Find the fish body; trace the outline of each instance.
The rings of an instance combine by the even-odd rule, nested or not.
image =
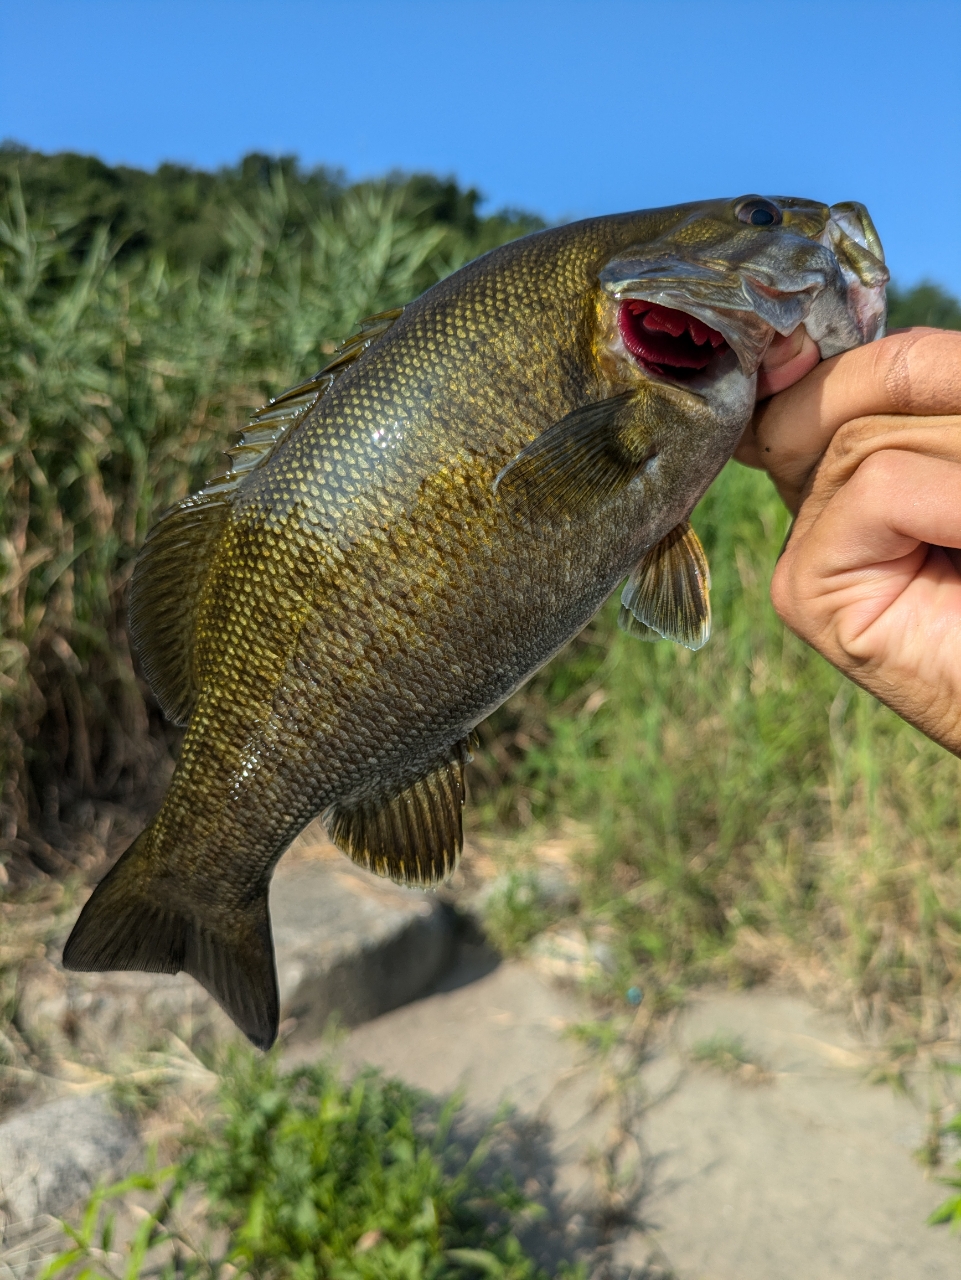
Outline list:
[[[273,1041],[279,1016],[266,895],[273,867],[296,834],[318,813],[341,848],[370,869],[413,883],[434,883],[452,870],[460,850],[464,768],[471,730],[580,630],[626,575],[621,624],[647,638],[665,635],[698,648],[709,630],[707,565],[686,518],[733,451],[754,409],[757,369],[771,339],[805,322],[825,356],[872,339],[882,328],[885,270],[876,234],[862,207],[752,197],[591,219],[517,240],[469,264],[396,313],[374,318],[322,373],[264,408],[232,453],[232,472],[163,516],[146,542],[131,586],[131,635],[163,710],[187,729],[176,771],[158,815],[94,892],[64,950],[68,968],[188,971],[200,980],[257,1045]]]

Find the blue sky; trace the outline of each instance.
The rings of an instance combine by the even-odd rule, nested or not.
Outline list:
[[[865,201],[878,225],[894,275],[904,283],[933,277],[961,295],[961,2],[875,3],[693,0],[666,3],[595,0],[362,0],[229,0],[0,0],[0,134],[43,150],[73,149],[148,168],[167,158],[207,167],[235,161],[247,150],[289,153],[363,177],[397,168],[451,174],[486,193],[488,209],[512,204],[557,219],[750,191]]]

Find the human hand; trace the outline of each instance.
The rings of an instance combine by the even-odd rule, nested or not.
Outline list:
[[[772,582],[772,601],[784,622],[849,677],[952,752],[961,751],[961,333],[916,328],[825,361],[795,384],[761,405],[737,456],[768,471],[796,520]]]

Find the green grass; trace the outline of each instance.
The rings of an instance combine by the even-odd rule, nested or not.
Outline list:
[[[345,1084],[325,1065],[279,1074],[275,1060],[242,1053],[227,1063],[215,1120],[188,1136],[183,1154],[173,1167],[138,1174],[92,1196],[79,1227],[68,1229],[72,1244],[47,1264],[41,1276],[138,1280],[140,1276],[221,1277],[244,1275],[282,1280],[455,1280],[487,1275],[495,1280],[538,1280],[542,1276],[511,1228],[544,1212],[522,1196],[507,1174],[496,1178],[483,1170],[489,1144],[482,1142],[466,1153],[451,1134],[457,1105],[439,1110],[426,1097],[400,1083],[368,1072]],[[124,1239],[116,1230],[117,1208],[131,1192],[155,1192],[154,1207]],[[573,1268],[561,1268],[561,1275],[578,1276]]]
[[[617,631],[613,602],[562,658],[497,715],[495,746],[521,733],[533,745],[512,755],[510,772],[500,787],[491,747],[481,765],[482,829],[526,821],[550,828],[563,817],[577,819],[596,835],[594,848],[579,857],[579,898],[589,918],[614,927],[620,964],[610,989],[620,993],[640,974],[666,988],[708,976],[751,983],[786,963],[810,967],[835,998],[841,991],[868,1030],[883,1032],[892,1019],[907,1021],[931,1039],[956,1026],[961,936],[961,878],[956,867],[961,813],[961,764],[854,687],[781,627],[770,605],[766,589],[788,520],[766,478],[731,464],[692,518],[708,551],[713,573],[714,635],[696,655],[667,643],[647,645]]]
[[[551,831],[571,819],[592,833],[578,861],[575,897],[591,924],[604,927],[617,955],[611,998],[637,983],[658,1000],[705,976],[750,983],[784,967],[807,968],[827,994],[847,1000],[866,1029],[880,1033],[899,1021],[921,1040],[957,1033],[961,943],[961,876],[955,866],[961,816],[961,765],[853,687],[785,632],[771,610],[766,587],[787,526],[785,514],[765,477],[731,465],[694,514],[714,572],[715,636],[701,653],[641,643],[616,631],[614,603],[555,661],[483,727],[468,819],[483,832]],[[86,215],[75,232],[63,224],[83,212],[51,200],[51,175],[34,176],[48,196],[28,212],[5,157],[7,207],[0,210],[0,740],[0,863],[28,855],[51,863],[99,828],[97,803],[142,802],[160,758],[176,741],[135,672],[123,625],[125,591],[138,547],[156,514],[211,475],[218,451],[253,406],[318,366],[360,316],[404,301],[494,239],[524,228],[508,219],[477,229],[455,199],[446,222],[437,212],[438,189],[423,190],[435,213],[419,216],[409,186],[365,184],[310,203],[282,165],[234,197],[228,181],[213,217],[207,191],[204,226],[217,226],[220,247],[191,264],[182,245],[176,269],[164,258],[157,222],[146,251],[117,257],[109,228]],[[521,868],[492,906],[495,930],[506,946],[517,947],[558,914]],[[961,323],[956,302],[928,285],[896,296],[892,319]]]
[[[694,1043],[690,1051],[690,1059],[698,1065],[712,1068],[726,1074],[748,1079],[766,1077],[767,1073],[755,1054],[750,1051],[741,1037],[728,1033],[720,1032]]]
[[[106,802],[142,803],[145,787],[175,741],[135,671],[124,628],[124,593],[137,550],[156,514],[209,477],[229,436],[266,397],[316,370],[361,316],[405,301],[468,258],[534,224],[522,218],[476,219],[476,195],[427,179],[343,188],[327,176],[258,161],[227,175],[110,175],[76,157],[50,164],[31,158],[22,198],[16,154],[3,152],[0,248],[0,877],[27,855],[58,872],[80,843],[101,840]],[[853,1010],[867,1034],[922,1043],[961,1034],[961,870],[961,764],[899,721],[782,630],[766,590],[788,522],[766,478],[731,465],[694,513],[713,571],[714,638],[701,653],[635,641],[615,630],[615,603],[483,728],[467,817],[479,834],[510,835],[514,848],[573,823],[584,833],[568,902],[543,894],[533,868],[516,866],[490,904],[492,931],[511,950],[574,906],[614,952],[613,972],[597,988],[623,1014],[626,990],[643,987],[645,1007],[658,1008],[704,977],[745,984],[784,972]],[[238,1061],[229,1073],[220,1122],[197,1138],[174,1169],[138,1179],[161,1202],[111,1262],[110,1195],[96,1197],[70,1251],[48,1274],[141,1276],[182,1262],[180,1274],[363,1277],[532,1276],[534,1268],[508,1227],[522,1203],[513,1189],[484,1184],[477,1160],[454,1161],[445,1128],[409,1090],[369,1076],[346,1089],[321,1069],[282,1079],[271,1062]],[[29,1075],[30,1051],[16,1031],[17,971],[61,907],[39,899],[0,902],[0,1060],[6,1089]],[[959,303],[931,284],[893,295],[891,322],[961,326]],[[211,1257],[176,1225],[179,1197],[204,1192]],[[610,1048],[612,1019],[583,1035]],[[10,925],[35,909],[35,939]],[[961,1201],[950,1200],[938,1220],[961,1219]]]

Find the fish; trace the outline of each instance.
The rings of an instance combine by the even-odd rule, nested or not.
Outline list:
[[[883,334],[887,272],[877,231],[862,204],[747,196],[597,217],[543,230],[490,251],[433,286],[407,306],[369,318],[324,369],[260,409],[230,452],[230,470],[162,515],[146,538],[131,581],[127,618],[133,647],[165,716],[186,729],[177,766],[159,810],[87,900],[62,953],[66,969],[187,972],[200,982],[256,1047],[269,1048],[277,1034],[280,1007],[267,899],[273,867],[298,833],[318,815],[338,848],[367,869],[409,885],[433,886],[452,873],[462,850],[466,767],[474,728],[574,637],[623,581],[619,624],[636,637],[701,648],[710,633],[709,569],[688,516],[736,447],[755,409],[758,369],[771,341],[803,324],[825,358]]]

